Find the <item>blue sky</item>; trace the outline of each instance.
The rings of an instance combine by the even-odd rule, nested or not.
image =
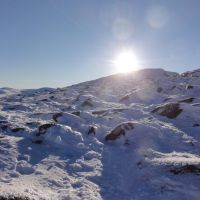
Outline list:
[[[5,86],[19,88],[36,88],[45,86],[56,87],[61,87],[115,73],[114,67],[109,61],[111,60],[124,49],[132,49],[137,56],[141,67],[149,67],[164,68],[168,70],[181,72],[194,69],[200,67],[200,14],[199,10],[200,4],[200,0],[27,0],[0,0],[0,70],[1,74],[0,83],[0,87]]]

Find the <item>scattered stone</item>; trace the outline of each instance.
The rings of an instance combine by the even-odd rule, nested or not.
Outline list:
[[[152,111],[153,113],[157,113],[162,116],[165,116],[171,119],[173,119],[177,117],[183,110],[180,108],[180,104],[178,103],[168,103],[170,104],[166,104],[162,106],[157,107],[157,108]]]
[[[114,128],[106,137],[105,139],[108,140],[115,140],[119,138],[123,135],[124,136],[126,132],[126,131],[134,129],[134,123],[132,122],[126,122],[124,123],[123,123]]]

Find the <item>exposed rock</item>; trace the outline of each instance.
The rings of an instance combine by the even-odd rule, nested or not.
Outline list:
[[[31,200],[27,197],[21,197],[23,196],[19,197],[21,196],[15,196],[11,195],[9,196],[5,197],[7,196],[0,196],[0,200]]]
[[[88,131],[88,135],[93,134],[95,135],[96,133],[96,127],[92,126],[90,126]]]
[[[192,125],[194,126],[192,127],[199,127],[200,125],[200,124],[196,123]]]
[[[26,129],[19,127],[11,129],[12,132],[16,132],[23,131]]]
[[[165,99],[162,101],[165,102],[170,100],[173,99],[169,97]]]
[[[84,106],[93,107],[93,105],[91,99],[86,99],[88,100],[83,101],[81,105],[81,106],[86,107]]]
[[[193,89],[195,87],[191,85],[187,85],[186,87],[187,91],[189,89]]]
[[[166,104],[162,106],[157,107],[157,108],[152,111],[153,113],[157,113],[162,116],[165,116],[172,119],[177,117],[183,110],[180,108],[180,104],[178,103],[168,103],[170,104]]]
[[[63,113],[55,113],[52,117],[55,122],[58,122],[58,118],[61,117],[62,117]]]
[[[129,95],[126,95],[120,99],[119,102],[122,102],[128,100],[130,98]]]
[[[180,99],[179,103],[192,103],[193,102],[195,98],[191,98],[193,97],[187,99],[181,100]]]
[[[132,122],[126,122],[121,124],[120,124],[116,127],[107,135],[105,139],[108,140],[115,140],[119,138],[123,135],[124,136],[126,132],[126,131],[134,129],[134,123]]]
[[[49,100],[47,99],[42,99],[41,101],[43,102],[47,102]]]
[[[38,144],[42,144],[44,142],[41,140],[36,140],[34,141],[33,142],[33,143]]]
[[[78,116],[80,116],[81,112],[79,111],[75,111],[70,114],[72,114]]]
[[[40,136],[41,134],[45,134],[47,130],[48,129],[56,124],[50,123],[46,124],[44,124],[38,127],[38,133],[35,135]]]
[[[170,170],[170,172],[176,175],[181,174],[189,174],[187,173],[192,174],[200,175],[200,168],[194,165],[188,165],[184,166],[176,167]]]
[[[157,89],[158,94],[159,92],[160,94],[163,90],[163,88],[159,87]]]

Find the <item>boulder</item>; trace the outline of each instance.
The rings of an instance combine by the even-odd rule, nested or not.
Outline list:
[[[166,104],[158,107],[151,112],[156,113],[160,114],[158,115],[169,117],[167,118],[173,119],[177,117],[183,110],[180,108],[180,104],[178,103],[168,103],[170,104]]]
[[[134,123],[132,122],[125,122],[123,123],[122,123],[117,126],[106,136],[105,140],[115,140],[126,134],[126,131],[134,129]]]

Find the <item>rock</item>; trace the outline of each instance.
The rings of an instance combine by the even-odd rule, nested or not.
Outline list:
[[[55,113],[52,117],[55,122],[58,122],[58,118],[61,117],[62,117],[63,113]]]
[[[134,129],[134,123],[132,122],[126,122],[121,124],[120,124],[116,127],[106,136],[105,140],[115,140],[119,138],[123,135],[125,135],[125,134],[127,130],[131,130]]]
[[[26,130],[23,128],[18,127],[16,128],[11,129],[12,132],[17,132]]]
[[[162,116],[165,116],[171,119],[173,119],[177,117],[183,110],[180,108],[180,104],[178,103],[168,103],[170,104],[166,104],[162,106],[157,107],[157,108],[152,111],[153,113],[157,113]]]
[[[193,97],[187,99],[181,100],[180,99],[179,103],[192,103],[193,102],[195,98],[191,98]]]
[[[95,135],[96,133],[96,127],[92,126],[90,126],[88,131],[88,135],[93,134]]]
[[[79,111],[75,111],[70,114],[72,114],[78,116],[80,116],[81,112]]]
[[[157,89],[158,94],[159,92],[160,94],[163,90],[163,88],[159,87]]]
[[[42,99],[41,101],[43,102],[47,102],[49,100],[47,99]]]
[[[196,123],[192,125],[194,126],[192,127],[199,127],[200,125],[198,123]]]
[[[10,196],[0,196],[0,200],[30,200],[28,197],[24,197],[20,196],[22,197],[18,196],[8,195]]]
[[[194,165],[187,165],[185,166],[176,167],[172,169],[170,169],[170,172],[176,175],[183,174],[189,174],[187,173],[192,174],[200,175],[200,168]]]
[[[82,107],[86,107],[86,106],[90,107],[94,107],[93,106],[91,99],[86,99],[88,100],[83,101],[81,105]]]
[[[187,85],[186,87],[187,91],[189,89],[193,89],[195,87],[191,85]]]
[[[44,142],[41,140],[36,140],[34,141],[33,142],[33,143],[38,144],[42,144]]]
[[[166,102],[172,99],[172,98],[169,97],[165,99],[164,98],[163,102]]]
[[[41,134],[45,134],[47,130],[48,129],[56,124],[50,123],[48,124],[44,124],[38,127],[38,134],[37,132],[36,136],[40,136]]]
[[[119,102],[123,102],[129,99],[130,98],[129,95],[126,95],[120,99]]]

